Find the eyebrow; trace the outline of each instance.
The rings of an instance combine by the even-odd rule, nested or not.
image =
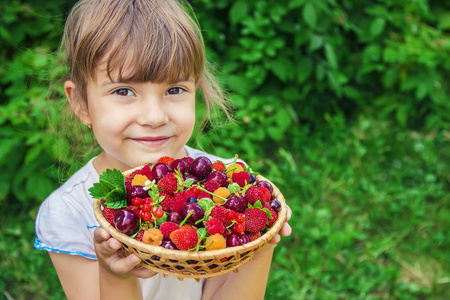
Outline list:
[[[129,80],[130,81],[123,81],[121,82],[117,81],[113,81],[107,80],[102,83],[101,86],[106,86],[123,83],[130,84],[134,84],[145,83],[145,82]],[[191,78],[187,79],[185,79],[181,78],[180,80],[172,82],[162,82],[170,85],[183,82],[195,83],[195,80]]]

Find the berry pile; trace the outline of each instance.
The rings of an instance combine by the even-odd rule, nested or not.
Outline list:
[[[162,156],[154,166],[146,165],[124,176],[119,170],[108,170],[100,176],[100,181],[89,190],[93,198],[102,199],[103,215],[107,221],[119,231],[144,243],[175,250],[214,250],[243,245],[260,237],[275,223],[282,204],[274,198],[272,185],[266,181],[258,180],[255,173],[242,163],[237,161],[237,155],[233,162],[226,165],[219,161],[213,162],[205,156],[194,159],[189,157],[178,159]]]

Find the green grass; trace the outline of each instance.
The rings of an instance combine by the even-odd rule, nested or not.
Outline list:
[[[267,299],[450,299],[450,240],[448,231],[450,220],[448,150],[449,132],[422,132],[404,131],[385,121],[363,119],[351,125],[345,123],[341,115],[328,118],[330,131],[325,130],[320,134],[305,134],[301,129],[293,132],[292,147],[280,148],[271,160],[261,160],[250,162],[256,169],[275,182],[283,193],[293,211],[293,216],[290,222],[294,232],[277,246],[266,295]],[[0,274],[0,289],[6,299],[63,299],[63,293],[46,252],[33,250],[35,210],[12,212],[1,210],[0,254],[2,258]]]

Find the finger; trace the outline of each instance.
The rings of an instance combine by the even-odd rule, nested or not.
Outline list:
[[[286,221],[289,221],[290,220],[292,215],[292,211],[290,207],[287,205],[287,210]]]
[[[273,244],[277,244],[281,239],[280,235],[278,234],[276,234],[270,241],[269,243]]]
[[[285,222],[282,227],[280,231],[280,234],[286,237],[287,236],[291,235],[292,231],[292,229],[290,225],[286,222]]]
[[[139,257],[135,254],[133,253],[126,257],[120,257],[117,255],[111,257],[110,266],[111,271],[117,274],[124,274],[128,273],[134,269],[140,262],[141,261]]]
[[[104,241],[108,240],[111,236],[107,231],[100,226],[98,226],[94,231],[94,242],[101,243]]]
[[[144,268],[135,268],[129,272],[129,274],[139,278],[149,278],[153,277],[158,274],[158,273],[148,269]]]

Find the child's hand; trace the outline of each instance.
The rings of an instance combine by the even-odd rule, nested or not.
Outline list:
[[[269,242],[276,245],[280,240],[281,239],[280,234],[284,236],[288,236],[292,233],[292,229],[288,223],[292,215],[292,211],[288,205],[287,206],[287,213],[286,220],[281,229],[278,235],[277,233],[271,241]]]
[[[94,245],[99,263],[105,270],[116,276],[125,278],[131,276],[142,278],[149,278],[155,276],[157,273],[144,268],[136,268],[136,266],[141,260],[137,255],[133,253],[127,256],[125,254],[125,250],[121,249],[122,244],[116,239],[111,236],[106,230],[100,226],[94,230]]]

